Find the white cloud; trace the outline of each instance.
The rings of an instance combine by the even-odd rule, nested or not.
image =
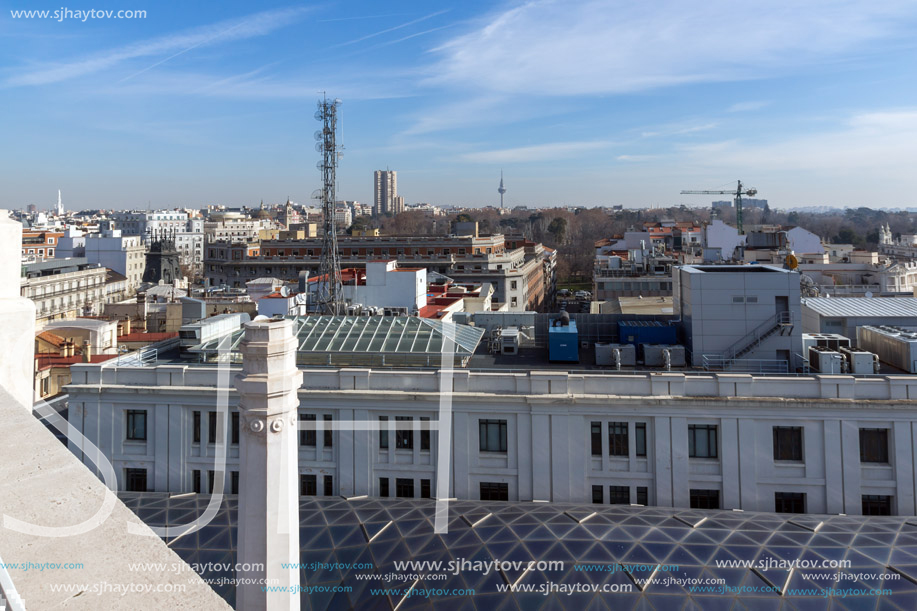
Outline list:
[[[800,68],[852,54],[880,40],[905,36],[917,16],[917,3],[905,0],[866,3],[853,0],[813,0],[803,3],[792,0],[774,0],[765,4],[719,0],[688,2],[673,0],[639,4],[628,0],[589,0],[577,3],[554,0],[534,0],[492,16],[479,27],[434,49],[440,58],[429,83],[459,87],[471,87],[480,92],[561,96],[632,92],[685,83],[727,81],[798,72]]]
[[[664,125],[649,131],[642,132],[641,136],[645,138],[653,137],[666,136],[683,135],[706,131],[716,128],[718,124],[714,122],[699,124],[684,124]]]
[[[237,19],[229,20],[117,48],[76,61],[45,66],[16,74],[5,81],[6,86],[29,86],[49,84],[72,79],[113,68],[127,61],[147,57],[167,56],[155,66],[192,49],[265,35],[273,31],[286,26],[305,13],[307,9],[297,8],[267,11]]]
[[[591,151],[609,147],[613,143],[597,141],[583,141],[579,142],[560,142],[498,150],[467,153],[460,156],[462,160],[475,163],[513,163],[543,161],[581,156]]]

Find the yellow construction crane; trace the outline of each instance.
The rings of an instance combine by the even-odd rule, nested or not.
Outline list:
[[[752,197],[757,194],[757,189],[753,188],[744,188],[741,180],[737,180],[737,189],[733,190],[682,190],[680,194],[729,194],[734,196],[736,211],[736,222],[739,235],[744,235],[743,222],[742,195]]]

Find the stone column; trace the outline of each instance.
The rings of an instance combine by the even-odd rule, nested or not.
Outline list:
[[[8,210],[0,210],[0,343],[3,347],[2,363],[0,367],[0,385],[23,406],[31,410],[33,403],[35,323],[35,306],[31,300],[20,296],[22,225],[10,218]]]
[[[295,355],[297,345],[291,320],[254,321],[245,325],[245,337],[241,347],[244,371],[234,379],[240,398],[240,458],[237,563],[253,565],[253,570],[237,572],[237,577],[256,580],[253,584],[236,585],[237,608],[247,610],[296,611],[300,610],[300,593],[291,593],[299,584],[299,568],[282,568],[285,563],[300,563],[297,424],[298,392],[303,374],[296,368]],[[260,579],[272,580],[268,584],[287,588],[286,592],[263,592]]]

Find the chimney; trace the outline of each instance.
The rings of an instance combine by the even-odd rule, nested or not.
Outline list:
[[[66,342],[62,343],[59,349],[59,355],[62,357],[67,357],[68,355],[68,342],[64,341]]]
[[[91,348],[89,340],[84,340],[82,344],[82,362],[87,363],[91,362]]]
[[[123,321],[123,335],[127,335],[131,333],[131,321],[130,316]]]

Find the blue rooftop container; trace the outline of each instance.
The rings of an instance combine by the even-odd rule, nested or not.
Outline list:
[[[618,321],[618,342],[624,344],[632,344],[636,346],[642,344],[659,344],[668,345],[677,344],[677,331],[676,326],[663,323],[659,321]]]
[[[571,320],[567,326],[554,325],[553,320],[549,329],[549,361],[554,362],[579,362],[578,339],[578,334],[575,321]]]

